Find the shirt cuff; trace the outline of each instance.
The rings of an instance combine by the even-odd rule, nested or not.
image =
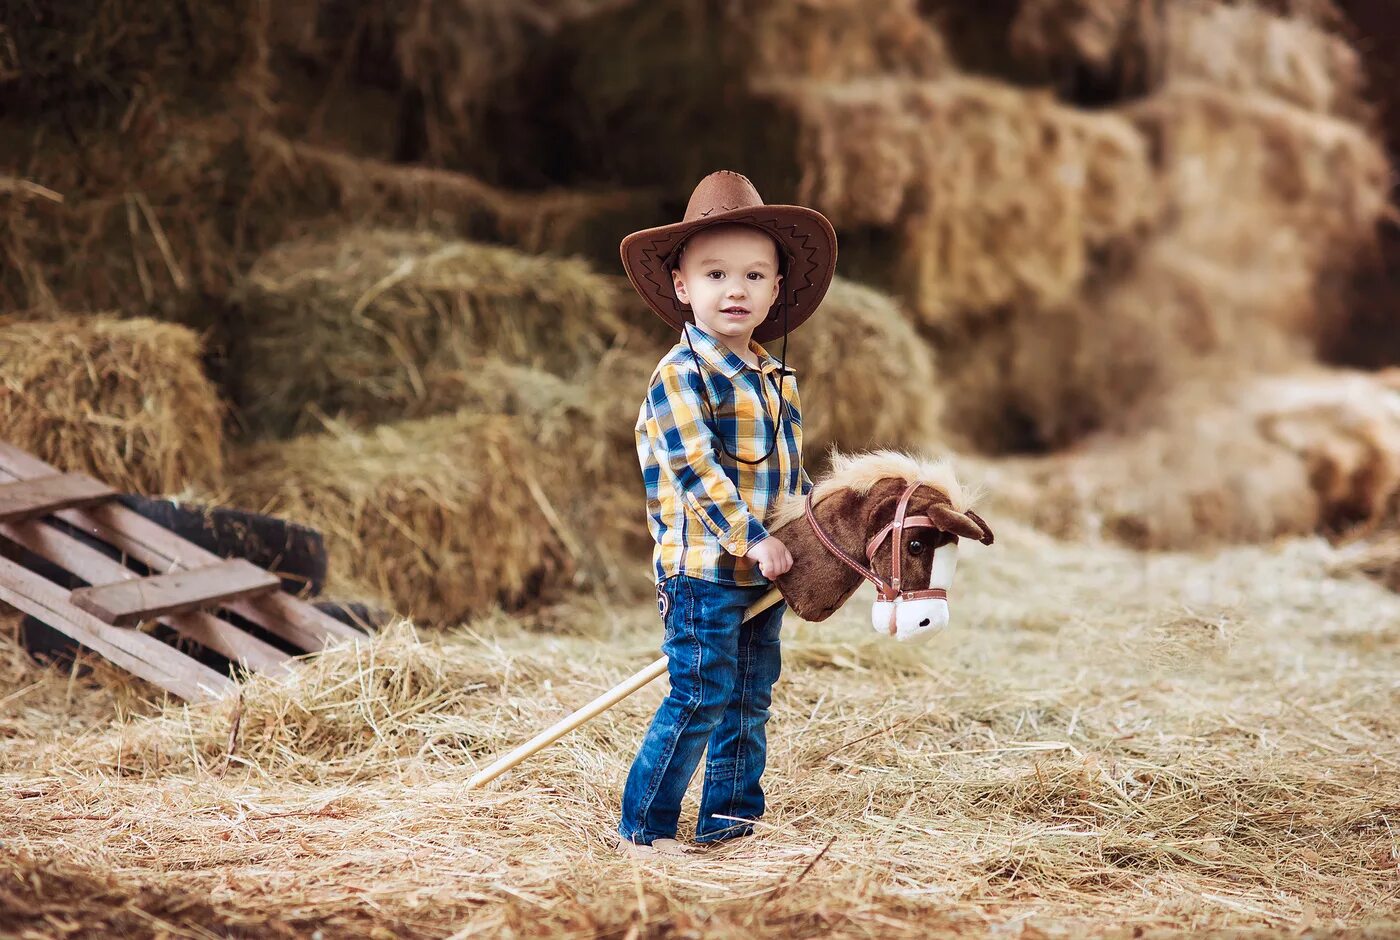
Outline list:
[[[750,548],[767,538],[769,534],[765,527],[756,517],[751,516],[745,526],[735,526],[731,532],[730,538],[724,547],[729,553],[739,557],[744,557]]]

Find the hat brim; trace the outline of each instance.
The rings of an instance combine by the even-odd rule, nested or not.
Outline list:
[[[680,243],[697,231],[724,222],[745,223],[765,231],[783,245],[788,261],[780,296],[766,318],[753,332],[753,339],[763,344],[784,334],[783,300],[787,303],[786,330],[796,329],[814,313],[828,289],[834,273],[837,253],[836,232],[824,215],[806,207],[783,205],[761,205],[714,213],[704,218],[642,230],[624,237],[620,247],[622,262],[629,280],[650,308],[677,331],[694,318],[690,306],[677,300],[666,262]]]

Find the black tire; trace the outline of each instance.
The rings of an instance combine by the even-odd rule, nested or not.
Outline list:
[[[181,537],[221,557],[241,557],[282,577],[282,590],[311,597],[319,596],[324,588],[327,573],[328,559],[323,536],[317,530],[282,519],[237,509],[220,507],[212,508],[195,503],[181,503],[174,500],[127,494],[119,500],[130,509],[174,532]]]
[[[390,612],[359,602],[343,602],[324,600],[315,601],[313,605],[323,612],[345,624],[370,635],[381,630],[392,621],[393,616]]]

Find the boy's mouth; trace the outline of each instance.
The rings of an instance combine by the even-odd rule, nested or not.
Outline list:
[[[738,317],[747,316],[750,311],[746,308],[735,306],[722,308],[720,312]]]

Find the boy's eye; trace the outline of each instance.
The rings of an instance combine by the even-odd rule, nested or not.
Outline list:
[[[763,279],[763,274],[756,272],[752,272],[749,276],[756,279]]]
[[[707,276],[712,276],[716,275],[723,276],[723,272],[717,270],[709,272]]]

